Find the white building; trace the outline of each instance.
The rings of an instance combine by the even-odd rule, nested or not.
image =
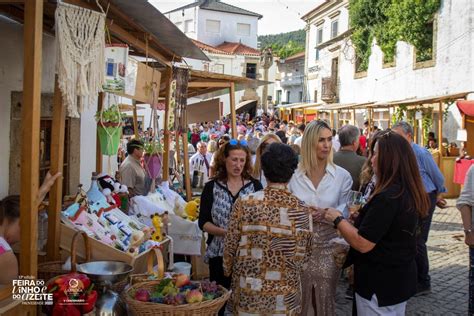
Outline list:
[[[202,49],[211,61],[207,62],[186,59],[186,63],[194,69],[264,80],[264,70],[261,66],[260,61],[261,52],[257,48],[258,22],[262,15],[227,4],[218,0],[199,0],[165,13],[167,17],[189,37],[195,40],[195,44]],[[255,100],[257,105],[263,104],[263,86],[256,89],[250,88],[236,92],[237,108],[240,103]],[[222,105],[223,115],[230,114],[230,102],[228,96],[224,96],[219,98]],[[275,82],[276,67],[274,63],[268,71],[268,81]],[[274,84],[269,84],[267,96],[274,96]],[[193,103],[200,100],[193,99],[188,102]]]
[[[349,17],[349,0],[327,0],[301,18],[307,23],[306,62],[307,88],[310,96],[317,95],[317,102],[349,104],[354,103],[385,102],[412,99],[420,99],[474,91],[474,76],[472,71],[474,64],[474,2],[470,0],[442,0],[440,8],[433,21],[433,56],[431,60],[423,62],[416,62],[416,49],[411,45],[402,41],[397,42],[395,62],[384,65],[382,52],[374,40],[367,72],[356,72],[356,61],[355,52],[350,40]],[[456,130],[460,125],[460,115],[458,109],[454,106],[449,108],[451,119],[444,124],[443,131],[446,137],[451,140],[455,137]],[[467,98],[474,98],[471,93]],[[435,118],[440,114],[435,113]]]
[[[197,0],[192,3],[165,13],[165,15],[189,37],[209,45],[214,46],[220,45],[224,42],[240,42],[253,48],[257,48],[258,20],[262,18],[262,15],[227,4],[218,0]]]
[[[305,56],[305,51],[294,55],[290,56],[285,59],[280,59],[276,61],[278,75],[275,82],[274,95],[275,105],[297,103],[307,101],[304,95],[304,78]]]

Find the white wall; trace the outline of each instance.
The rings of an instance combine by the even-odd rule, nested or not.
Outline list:
[[[285,62],[284,63],[282,59],[279,63],[276,63],[275,68],[279,67],[278,68],[280,74],[281,80],[275,81],[275,86],[273,96],[275,103],[278,89],[282,91],[280,102],[297,103],[304,101],[304,94],[302,101],[299,97],[300,93],[298,92],[303,92],[304,76],[304,59],[302,58],[301,60],[297,60],[289,62]],[[287,99],[287,91],[290,91],[290,100]]]
[[[166,14],[169,20],[179,27],[180,30],[185,33],[188,37],[193,39],[197,39],[197,34],[198,30],[197,25],[197,13],[199,9],[196,5],[196,7],[190,8],[183,10],[173,12]],[[185,31],[185,21],[192,21],[190,29]]]
[[[8,195],[9,181],[10,138],[11,97],[11,91],[23,91],[23,26],[0,15],[0,39],[2,39],[2,47],[0,50],[0,145],[3,150],[0,155],[0,199]],[[53,64],[55,53],[54,40],[51,36],[43,35],[43,61],[42,76],[42,92],[53,92],[54,88],[54,64]],[[22,131],[14,131],[18,134]]]
[[[257,49],[258,17],[230,13],[199,9],[198,12],[198,28],[197,39],[202,42],[214,46],[221,44],[225,41],[230,42],[241,42],[246,45]],[[206,20],[220,20],[220,33],[210,33],[206,32]],[[250,36],[242,36],[237,34],[237,23],[241,23],[250,24]]]
[[[474,23],[472,19],[474,4],[469,0],[444,0],[438,18],[438,24],[436,52],[436,65],[432,67],[413,70],[414,50],[412,46],[404,42],[398,42],[397,47],[396,67],[382,69],[382,62],[383,54],[378,46],[373,47],[369,65],[367,78],[354,79],[354,66],[349,62],[341,58],[341,79],[340,102],[356,102],[398,100],[416,97],[426,97],[474,90],[474,80],[472,72],[473,67]]]

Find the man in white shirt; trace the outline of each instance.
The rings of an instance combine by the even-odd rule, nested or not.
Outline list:
[[[341,145],[339,141],[339,135],[337,134],[335,129],[332,130],[333,136],[332,143],[333,153],[334,153],[338,152],[341,146]]]
[[[301,147],[301,144],[305,128],[306,127],[304,123],[300,123],[297,128],[300,134],[300,136],[295,139],[294,144],[295,144]]]
[[[204,142],[200,142],[196,145],[198,150],[190,159],[190,173],[192,180],[193,187],[200,187],[208,181],[209,177],[209,172],[211,163],[212,155],[209,153],[207,153],[207,144]],[[202,178],[202,180],[199,179]]]

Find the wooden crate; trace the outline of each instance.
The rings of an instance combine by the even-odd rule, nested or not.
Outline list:
[[[89,237],[89,240],[91,248],[91,261],[110,260],[122,261],[129,264],[134,267],[134,274],[147,272],[147,257],[149,250],[142,253],[137,256],[132,255],[114,248],[99,241],[93,238]],[[71,242],[76,230],[62,223],[60,224],[60,248],[70,253],[71,249]],[[85,259],[85,247],[81,239],[77,243],[77,250],[76,255],[80,258]]]

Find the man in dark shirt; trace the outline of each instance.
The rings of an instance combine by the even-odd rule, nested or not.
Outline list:
[[[360,182],[359,180],[361,172],[363,166],[367,158],[357,155],[356,152],[359,146],[359,139],[360,133],[359,129],[355,126],[351,125],[346,125],[340,129],[339,134],[339,140],[341,147],[339,151],[334,154],[333,160],[335,164],[343,168],[349,172],[353,180],[352,190],[359,191]]]

